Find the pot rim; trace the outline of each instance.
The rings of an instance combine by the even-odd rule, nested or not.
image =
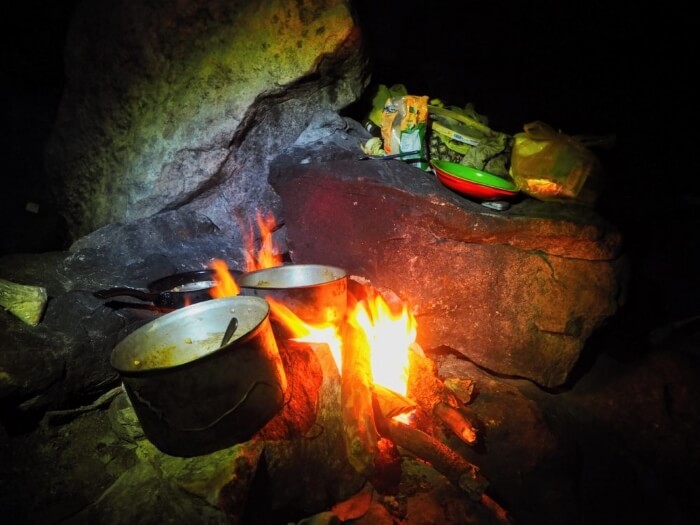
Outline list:
[[[216,274],[214,270],[208,269],[200,270],[172,274],[155,280],[149,283],[147,287],[149,291],[156,292],[187,293],[187,291],[177,291],[176,289],[185,285],[201,283],[204,285],[214,280]],[[212,286],[203,286],[194,290],[197,291],[207,289]]]
[[[234,296],[207,300],[183,307],[163,315],[141,326],[120,340],[113,349],[110,356],[110,366],[124,377],[141,377],[158,374],[169,373],[195,366],[205,360],[213,357],[221,352],[229,349],[234,345],[243,344],[255,337],[263,330],[265,322],[269,321],[270,311],[269,303],[264,299],[259,297],[238,295]],[[165,324],[183,317],[197,315],[216,306],[223,306],[225,302],[234,303],[256,303],[264,308],[264,314],[258,322],[244,334],[231,341],[227,344],[186,362],[167,366],[151,367],[143,369],[133,369],[120,366],[116,363],[121,348],[125,347],[130,340],[147,331],[157,329],[159,324]]]
[[[195,270],[177,273],[162,277],[151,282],[147,286],[148,290],[152,292],[169,292],[175,294],[185,294],[209,289],[213,286],[204,286],[195,289],[182,291],[175,291],[176,288],[190,284],[202,283],[203,285],[216,280],[217,274],[216,270],[208,268],[208,269]],[[230,275],[234,278],[242,273],[238,270],[228,269]]]
[[[322,264],[287,264],[278,266],[266,268],[244,273],[235,277],[237,283],[241,288],[261,290],[282,290],[312,288],[330,284],[347,279],[348,275],[346,270],[337,266]],[[322,271],[324,270],[333,272],[333,278],[321,280],[304,284],[296,284],[268,286],[262,286],[258,284],[245,284],[248,280],[269,274],[274,274],[287,272],[291,273],[297,270],[317,270]]]

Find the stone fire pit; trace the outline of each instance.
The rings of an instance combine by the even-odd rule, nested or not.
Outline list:
[[[523,199],[506,212],[490,211],[441,187],[431,176],[396,161],[357,161],[356,143],[364,137],[358,123],[328,115],[274,161],[269,177],[285,208],[276,237],[285,241],[288,260],[342,265],[358,280],[411,303],[419,322],[419,340],[439,382],[474,384],[474,393],[461,412],[478,430],[479,444],[470,446],[444,428],[433,435],[469,464],[476,465],[488,483],[489,494],[519,523],[562,523],[586,517],[599,522],[619,502],[630,502],[625,514],[647,513],[663,519],[690,500],[695,453],[683,441],[697,389],[686,375],[693,373],[681,354],[659,354],[627,367],[602,357],[592,369],[581,352],[592,345],[612,344],[604,322],[615,315],[624,286],[624,260],[617,232],[591,210],[548,205]],[[3,429],[3,510],[21,521],[110,523],[179,521],[212,523],[239,522],[272,510],[289,521],[340,517],[351,523],[424,523],[427,515],[442,523],[492,523],[495,516],[433,466],[400,447],[396,461],[401,467],[394,484],[347,485],[335,502],[322,488],[347,471],[327,469],[313,482],[299,482],[304,499],[271,498],[255,467],[265,447],[252,442],[197,458],[174,458],[161,453],[146,440],[108,362],[113,345],[131,331],[159,314],[146,305],[107,303],[92,296],[93,291],[119,285],[141,287],[164,275],[205,267],[214,257],[226,260],[233,269],[241,269],[241,247],[202,214],[180,209],[130,223],[109,225],[77,241],[68,252],[3,256],[0,266],[4,278],[47,287],[50,299],[43,321],[34,328],[1,311],[0,394]],[[297,470],[301,481],[313,473],[307,464],[290,462],[283,467],[285,481]],[[676,490],[671,494],[648,482],[651,473]],[[546,293],[554,294],[556,305],[546,304]],[[671,392],[674,402],[669,406],[662,392]],[[287,504],[273,510],[273,501]]]

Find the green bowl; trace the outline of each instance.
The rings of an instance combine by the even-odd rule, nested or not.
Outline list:
[[[513,182],[487,172],[468,166],[447,161],[433,160],[431,163],[440,181],[449,188],[470,197],[487,200],[511,197],[518,193],[519,189]]]

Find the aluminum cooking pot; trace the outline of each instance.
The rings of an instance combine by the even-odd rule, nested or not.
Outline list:
[[[344,319],[347,307],[347,271],[337,267],[317,264],[290,264],[255,271],[238,275],[235,279],[240,288],[240,294],[247,296],[270,297],[282,303],[295,313],[303,321],[310,324],[339,323]]]
[[[269,305],[263,298],[237,296],[205,301],[169,313],[137,329],[117,344],[112,353],[110,363],[118,373],[146,436],[161,451],[174,456],[187,457],[210,453],[248,440],[283,407],[287,381],[269,319]],[[230,327],[236,328],[232,334],[225,334]]]

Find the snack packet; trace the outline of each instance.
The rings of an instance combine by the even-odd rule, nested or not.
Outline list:
[[[381,124],[381,131],[384,147],[384,151],[388,154],[394,154],[415,151],[415,155],[403,157],[404,160],[423,170],[428,170],[426,139],[426,132],[428,120],[428,96],[405,95],[401,97],[387,99],[382,113]]]

